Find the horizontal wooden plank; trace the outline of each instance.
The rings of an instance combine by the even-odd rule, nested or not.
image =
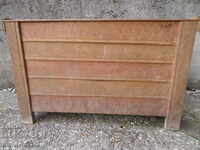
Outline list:
[[[112,114],[124,114],[137,115],[158,116],[166,116],[167,108],[167,101],[159,99],[141,99],[125,98],[121,98],[99,97],[80,97],[60,96],[31,96],[32,104],[32,108],[34,112],[62,112],[83,113],[91,113]]]
[[[113,81],[99,81],[83,80],[57,79],[29,79],[30,89],[30,93],[35,95],[40,94],[63,94],[79,96],[105,96],[126,97],[136,97],[145,95],[145,96],[149,97],[153,96],[160,97],[168,97],[169,95],[169,84],[164,83],[138,82],[129,82],[117,81],[119,82]]]
[[[174,42],[167,42],[151,41],[127,41],[119,40],[121,41],[111,40],[91,40],[83,39],[85,40],[75,39],[77,40],[69,39],[36,39],[30,38],[32,39],[25,39],[22,41],[26,43],[29,42],[34,42],[41,43],[39,42],[53,43],[57,42],[58,43],[78,43],[89,44],[87,43],[92,44],[119,44],[126,45],[124,44],[129,45],[147,45],[164,46],[175,46],[176,44],[175,40]]]
[[[114,63],[137,63],[154,64],[173,64],[176,62],[161,60],[127,60],[111,59],[113,60],[109,59],[91,59],[75,58],[64,58],[50,57],[52,58],[48,57],[49,58],[45,57],[26,57],[25,59],[28,61],[56,61],[54,62],[58,61],[62,61],[77,62],[96,62],[100,63],[101,62],[105,63],[109,62]]]
[[[52,43],[42,42],[38,43],[34,42],[25,42],[24,45],[25,53],[25,57],[32,57],[53,58],[51,57],[58,58],[68,58],[93,59],[114,60],[154,60],[171,61],[171,63],[174,59],[175,55],[175,47],[173,46],[164,46],[142,45],[127,45],[115,44],[117,45],[109,44],[104,44],[72,43],[62,43],[58,42]]]
[[[151,82],[166,83],[170,83],[170,81],[166,80],[162,80],[148,79],[150,80],[145,79],[141,80],[137,79],[124,79],[126,78],[122,79],[123,78],[119,79],[120,78],[116,79],[111,77],[109,79],[108,77],[106,78],[88,77],[90,78],[84,77],[78,77],[62,76],[54,76],[50,75],[52,76],[48,75],[44,76],[45,75],[29,75],[29,77],[27,78],[34,79],[64,79],[79,80],[90,80],[105,81],[117,81],[132,82]]]
[[[23,40],[34,38],[35,39],[61,39],[84,40],[103,40],[108,41],[112,40],[127,41],[144,41],[148,42],[149,41],[172,42],[176,41],[178,22],[114,22],[116,23],[110,22],[34,22],[30,23],[22,22],[21,24]]]
[[[62,94],[58,93],[32,93],[29,95],[34,96],[57,96],[72,97],[98,97],[113,98],[129,98],[133,99],[131,98],[138,99],[144,99],[148,100],[148,99],[163,100],[168,101],[169,98],[164,96],[136,96],[132,97],[118,96],[114,96],[110,95],[112,96],[100,95],[95,96],[89,95],[80,95],[66,94],[60,93]]]
[[[79,78],[90,78],[109,80],[107,79],[120,80],[165,80],[169,81],[171,78],[172,70],[173,68],[171,64],[146,64],[140,63],[142,64],[128,63],[122,63],[100,62],[102,63],[96,62],[92,62],[60,61],[28,61],[26,62],[27,66],[28,76],[61,76]]]

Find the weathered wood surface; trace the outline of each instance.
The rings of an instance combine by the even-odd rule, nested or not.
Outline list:
[[[182,22],[181,24],[180,22],[179,33],[178,42],[176,52],[176,64],[174,70],[173,77],[174,75],[173,80],[170,100],[168,110],[168,114],[165,121],[165,126],[166,128],[179,129],[180,127],[181,118],[183,109],[185,92],[187,81],[187,76],[189,69],[191,56],[192,54],[192,50],[196,32],[197,22]]]
[[[62,112],[94,113],[117,114],[128,114],[143,115],[162,116],[166,117],[165,123],[165,127],[179,129],[185,87],[186,85],[187,73],[192,50],[197,20],[190,20],[182,20],[166,21],[168,20],[140,21],[123,20],[115,21],[102,20],[94,21],[89,20],[49,21],[20,21],[21,27],[17,30],[21,30],[22,48],[23,55],[18,61],[25,61],[25,65],[21,68],[27,71],[26,80],[19,80],[20,84],[27,84],[27,78],[29,88],[25,92],[27,96],[31,96],[32,107],[33,111]],[[31,112],[28,100],[27,98],[23,105]]]
[[[200,22],[199,20],[197,28],[197,32],[200,32]]]
[[[57,94],[65,94],[81,96],[83,95],[92,96],[105,96],[126,97],[136,97],[140,96],[153,97],[167,97],[169,94],[169,84],[163,83],[134,82],[134,81],[129,82],[123,81],[106,81],[88,80],[84,80],[58,79],[29,79],[30,86],[30,90],[31,94],[37,93],[52,94],[50,93]]]
[[[33,111],[40,112],[63,112],[84,113],[91,113],[112,114],[124,114],[137,115],[158,116],[166,116],[167,108],[167,102],[165,99],[137,98],[114,97],[101,97],[93,96],[95,97],[79,96],[61,96],[51,95],[47,96],[35,95],[30,97],[32,98]]]
[[[6,22],[5,26],[9,45],[12,58],[12,65],[14,76],[17,94],[18,102],[20,109],[22,119],[24,123],[33,123],[33,115],[32,111],[28,85],[27,76],[24,58],[23,49],[21,42],[20,27],[18,22]]]
[[[169,46],[165,45],[161,46],[153,45],[145,45],[125,44],[127,45],[121,44],[109,44],[83,43],[79,43],[53,42],[24,42],[24,48],[26,49],[25,54],[27,58],[36,58],[40,57],[44,58],[71,59],[89,59],[108,60],[113,61],[117,60],[122,61],[139,60],[152,61],[156,60],[158,61],[169,62],[173,62],[173,61],[175,57],[175,46]]]
[[[71,78],[71,77],[75,78],[73,79],[78,78],[97,79],[102,80],[127,80],[142,81],[140,80],[147,81],[162,81],[169,82],[171,78],[172,71],[172,64],[149,64],[139,63],[107,62],[103,62],[71,61],[57,61],[51,60],[53,61],[27,61],[27,62],[29,77],[35,77],[33,76],[44,77],[53,77],[57,78],[62,77]]]
[[[22,30],[23,40],[40,39],[48,40],[55,39],[60,40],[58,39],[75,40],[101,40],[109,42],[110,41],[119,41],[130,42],[128,41],[135,42],[139,42],[143,43],[148,42],[164,42],[173,44],[176,38],[177,27],[178,23],[176,22],[133,22],[135,23],[129,22],[114,22],[116,23],[110,22],[58,22],[33,22],[31,23],[22,23]]]

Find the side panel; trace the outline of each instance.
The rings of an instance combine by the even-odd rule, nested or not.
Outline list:
[[[195,36],[197,24],[196,22],[182,22],[180,25],[179,35],[176,53],[176,63],[174,75],[170,102],[169,103],[168,114],[165,121],[165,127],[168,128],[174,129],[178,129],[180,128],[180,124],[183,108],[185,91],[187,83],[187,76],[190,64],[190,61],[192,52],[193,44]]]
[[[24,59],[23,48],[22,48],[20,32],[20,26],[18,22],[6,22],[5,24],[7,35],[8,40],[11,53],[12,56],[13,70],[15,81],[16,91],[17,89],[18,102],[20,109],[22,118],[24,123],[33,123],[33,115],[31,109],[30,99],[28,85],[26,70]]]

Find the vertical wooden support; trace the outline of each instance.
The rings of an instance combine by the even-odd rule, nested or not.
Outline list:
[[[197,32],[200,32],[200,22],[198,22],[197,28]]]
[[[169,104],[167,118],[166,116],[165,123],[165,128],[171,129],[175,129],[175,130],[180,128],[180,125],[183,108],[185,91],[187,82],[187,76],[190,64],[191,54],[192,56],[193,43],[194,41],[197,24],[197,22],[181,22],[180,29],[180,34],[178,39],[178,43],[176,51],[176,63],[174,76],[173,80],[172,91]]]
[[[20,30],[20,26],[19,22],[5,22],[5,26],[7,34],[9,44],[11,52],[12,60],[13,71],[15,80],[16,89],[17,93],[18,101],[23,122],[25,123],[32,124],[33,122],[33,113],[31,109],[30,97],[29,94],[28,83],[27,79],[25,63],[24,58],[23,49],[21,41]]]

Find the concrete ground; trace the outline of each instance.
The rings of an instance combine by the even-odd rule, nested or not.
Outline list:
[[[16,95],[14,89],[6,89],[0,91],[0,149],[17,149],[21,150],[25,149],[58,150],[122,150],[200,150],[200,91],[188,91],[186,95],[186,105],[182,123],[181,131],[172,131],[163,129],[163,118],[153,117],[126,116],[116,115],[100,115],[78,114],[54,113],[40,113],[36,114],[37,118],[37,122],[33,125],[25,125],[21,123],[19,112],[19,109],[16,103]]]

